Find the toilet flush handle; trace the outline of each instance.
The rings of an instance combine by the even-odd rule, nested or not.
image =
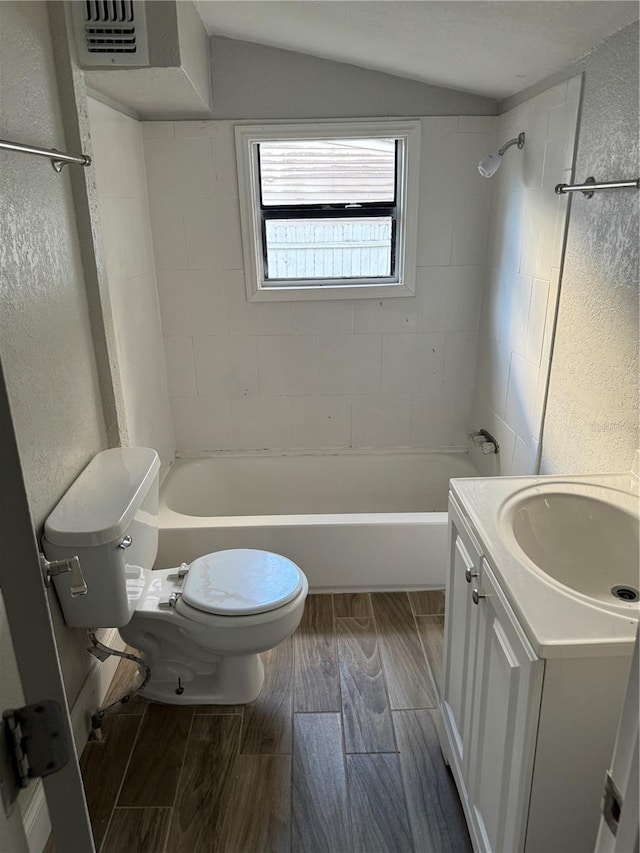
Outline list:
[[[49,561],[43,553],[39,553],[39,560],[45,583],[48,588],[51,585],[53,578],[61,574],[70,573],[71,575],[69,590],[71,597],[76,597],[86,595],[89,591],[82,570],[79,557],[75,555],[66,559]]]

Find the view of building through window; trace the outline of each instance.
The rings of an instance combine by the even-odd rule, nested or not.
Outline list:
[[[280,141],[261,142],[259,146],[260,187],[265,275],[268,279],[382,278],[393,275],[396,216],[397,144],[396,139],[373,138],[363,139]]]

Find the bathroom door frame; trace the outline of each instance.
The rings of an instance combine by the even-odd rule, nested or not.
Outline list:
[[[56,849],[62,853],[95,853],[95,849],[58,652],[45,584],[39,562],[38,549],[18,449],[2,365],[0,358],[0,470],[2,474],[2,486],[0,490],[0,584],[23,692],[25,704],[30,705],[46,699],[56,701],[62,710],[64,730],[71,758],[65,767],[42,780],[52,826],[52,834]]]

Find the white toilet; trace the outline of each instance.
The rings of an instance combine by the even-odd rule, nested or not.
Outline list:
[[[309,585],[303,572],[289,559],[269,552],[243,549],[215,552],[176,568],[151,571],[158,549],[158,476],[160,465],[157,453],[149,448],[107,449],[95,457],[69,489],[45,522],[44,551],[50,561],[78,556],[88,592],[78,595],[70,573],[58,575],[53,579],[67,625],[86,628],[117,627],[124,640],[140,651],[151,670],[151,678],[142,695],[157,701],[182,704],[241,704],[255,700],[262,687],[264,673],[259,653],[275,647],[295,631],[301,620]]]

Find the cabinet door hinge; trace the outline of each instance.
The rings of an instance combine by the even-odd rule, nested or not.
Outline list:
[[[8,747],[10,770],[13,777],[11,786],[5,782],[1,787],[5,809],[10,809],[20,789],[27,787],[32,778],[47,776],[60,770],[68,763],[70,755],[69,745],[65,733],[62,710],[58,702],[51,700],[44,700],[38,703],[16,709],[5,710],[2,715],[6,742]]]

